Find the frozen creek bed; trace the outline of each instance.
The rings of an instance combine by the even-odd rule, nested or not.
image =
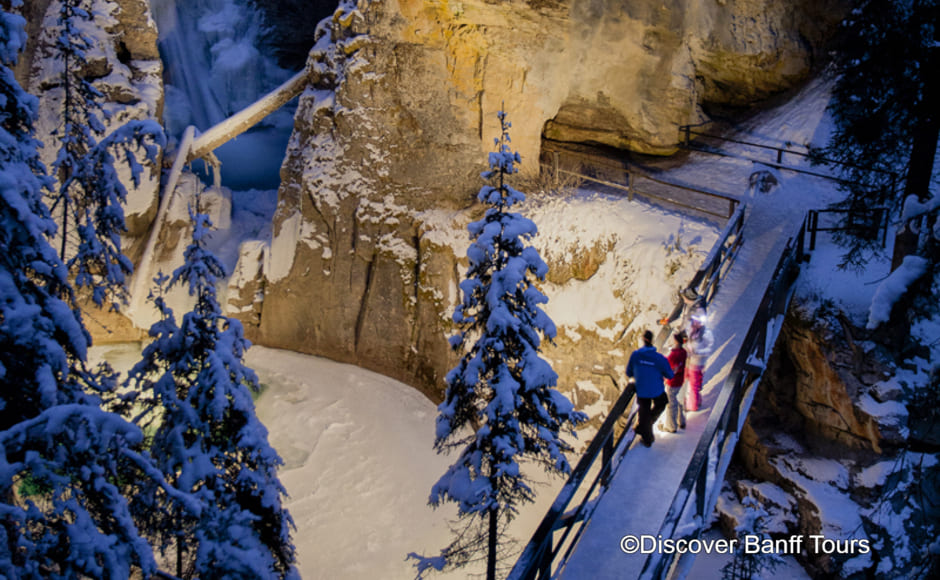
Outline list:
[[[432,448],[436,406],[416,390],[397,381],[357,367],[297,353],[254,346],[248,352],[245,363],[256,371],[264,389],[256,403],[257,413],[269,430],[269,439],[285,461],[278,475],[291,496],[286,504],[296,524],[295,541],[300,572],[305,580],[370,578],[413,579],[415,572],[411,562],[405,559],[409,551],[435,555],[451,539],[448,524],[457,511],[451,504],[435,510],[426,505],[430,489],[450,463],[450,457],[437,455]],[[564,482],[556,478],[538,489],[537,502],[525,508],[514,524],[512,535],[521,542],[527,541]],[[138,343],[95,346],[91,358],[107,360],[122,373],[138,361],[141,347]],[[466,578],[467,569],[438,577]]]

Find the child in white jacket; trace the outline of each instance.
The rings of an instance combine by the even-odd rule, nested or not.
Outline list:
[[[699,308],[693,311],[689,319],[689,326],[687,330],[687,341],[686,346],[688,354],[686,365],[686,379],[688,384],[685,410],[690,411],[697,411],[701,404],[701,391],[703,380],[703,372],[708,356],[712,352],[714,341],[711,331],[705,326],[706,316],[704,309]]]

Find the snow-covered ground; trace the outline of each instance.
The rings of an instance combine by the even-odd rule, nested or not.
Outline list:
[[[548,282],[541,286],[550,301],[544,308],[559,329],[573,335],[581,329],[615,341],[616,336],[632,330],[638,335],[646,328],[656,328],[657,321],[674,307],[677,290],[686,285],[707,255],[719,234],[719,229],[710,221],[628,199],[621,195],[602,194],[583,187],[564,196],[554,192],[544,195],[531,195],[520,211],[538,225],[539,232],[532,243],[549,264],[578,264],[585,256],[571,254],[595,247],[608,248],[607,258],[588,280],[571,280],[562,285]],[[610,322],[622,319],[625,301],[631,301],[638,311],[627,328]]]
[[[430,487],[447,467],[446,458],[437,456],[431,448],[436,410],[434,405],[415,389],[383,376],[350,366],[296,353],[252,347],[246,362],[256,370],[266,390],[257,402],[258,415],[270,430],[270,440],[286,462],[279,475],[292,497],[287,505],[297,525],[296,542],[303,578],[407,578],[414,575],[405,557],[409,552],[438,549],[447,532],[447,518],[453,515],[449,509],[433,511],[426,505]]]
[[[255,346],[250,349],[245,362],[257,372],[264,391],[256,401],[258,414],[269,430],[269,440],[286,463],[278,473],[290,496],[286,504],[297,526],[294,536],[301,575],[307,580],[366,579],[413,579],[415,570],[405,556],[410,552],[437,553],[449,540],[448,522],[456,513],[452,505],[433,510],[426,505],[430,489],[447,467],[449,458],[437,455],[432,448],[436,406],[413,388],[392,379],[352,366],[298,353]],[[554,478],[539,485],[537,501],[523,510],[512,526],[512,535],[526,542],[548,508],[563,481]],[[129,343],[93,347],[91,361],[106,360],[123,373],[139,360],[141,344]],[[440,578],[465,578],[466,569]]]

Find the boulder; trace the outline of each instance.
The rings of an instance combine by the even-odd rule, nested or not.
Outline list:
[[[919,517],[931,518],[931,507],[919,501],[924,490],[934,485],[936,457],[912,453],[914,427],[909,422],[907,403],[930,381],[927,361],[915,360],[905,373],[892,362],[891,354],[873,341],[858,340],[865,332],[853,326],[847,318],[825,306],[808,311],[796,300],[785,320],[783,329],[758,388],[736,449],[737,466],[751,478],[787,493],[789,518],[785,533],[805,536],[820,535],[842,547],[835,551],[817,550],[810,544],[800,559],[812,575],[859,578],[917,567],[918,550],[910,547],[924,541]],[[750,483],[740,479],[731,485],[743,496]],[[860,541],[871,542],[872,550],[857,549]],[[778,506],[785,504],[780,499],[769,502]]]

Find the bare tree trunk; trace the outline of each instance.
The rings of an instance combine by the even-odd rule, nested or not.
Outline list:
[[[183,578],[183,556],[184,552],[183,539],[183,534],[178,531],[176,535],[176,574],[177,578]],[[182,507],[176,507],[176,525],[182,527]]]
[[[183,559],[183,555],[182,538],[177,535],[176,548],[176,574],[177,578],[182,578]]]
[[[491,509],[489,513],[488,555],[487,566],[487,580],[495,580],[496,576],[497,535],[497,510]]]
[[[900,266],[906,256],[915,253],[918,245],[919,235],[915,228],[914,220],[910,220],[901,225],[896,232],[895,236],[891,267],[892,272]]]
[[[63,81],[64,88],[63,111],[63,116],[67,130],[73,130],[69,123],[74,105],[72,98],[71,70],[72,66],[70,55],[66,52],[64,58]],[[61,232],[60,259],[64,264],[66,261],[66,246],[68,231],[68,214],[69,210],[68,193],[65,188],[61,188],[62,197],[57,201],[62,201],[62,227]],[[70,176],[72,172],[71,160],[69,163],[58,176],[60,183],[64,183]],[[67,2],[65,7],[71,9],[71,5]],[[69,135],[64,135],[63,138],[68,139]],[[73,14],[70,10],[69,17]],[[66,148],[71,147],[67,143]]]
[[[904,194],[904,201],[911,195],[915,195],[922,203],[929,198],[929,187],[934,165],[934,160],[940,135],[940,112],[936,108],[940,98],[940,75],[935,74],[934,64],[940,63],[936,47],[928,62],[930,66],[925,67],[926,74],[923,97],[921,101],[916,123],[913,129],[911,154]],[[905,223],[899,230],[896,236],[891,268],[893,272],[902,263],[905,256],[916,253],[919,234],[917,226],[912,223]],[[925,226],[924,220],[919,219],[920,228]]]

